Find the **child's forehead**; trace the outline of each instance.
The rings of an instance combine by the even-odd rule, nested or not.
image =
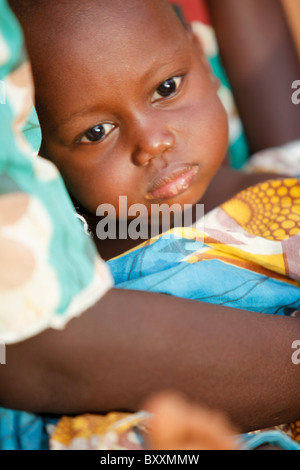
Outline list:
[[[85,12],[79,15],[77,19],[70,21],[65,17],[65,20],[72,29],[72,34],[76,34],[76,30],[81,33],[88,29],[88,34],[84,34],[85,40],[89,36],[97,38],[97,41],[102,41],[106,48],[118,42],[120,46],[122,41],[129,43],[135,39],[135,47],[138,48],[149,40],[155,40],[156,43],[162,42],[166,42],[167,38],[174,38],[185,34],[184,28],[174,11],[168,0],[128,0],[124,1],[116,0],[100,0],[100,2],[92,2],[92,6]]]
[[[183,33],[184,29],[174,11],[167,0],[122,0],[121,4],[119,0],[104,2],[106,8],[99,8],[98,2],[93,2],[92,8],[88,15],[82,17],[83,25],[85,21],[90,24],[91,31],[97,32],[97,39],[103,41],[107,49],[112,44],[124,42],[129,43],[134,40],[137,49],[149,40],[155,39],[155,43],[166,41],[166,36],[177,36]]]
[[[144,32],[155,29],[157,33],[160,31],[182,29],[182,26],[178,18],[168,0],[67,0],[58,1],[54,0],[50,2],[40,0],[37,8],[28,10],[28,14],[22,15],[27,25],[27,29],[38,28],[41,34],[45,27],[45,35],[54,31],[66,36],[71,32],[74,34],[78,31],[82,32],[82,28],[90,26],[93,30],[86,30],[87,34],[93,34],[97,28],[99,34],[111,36],[116,32],[128,34],[129,30],[133,33],[142,27]],[[34,0],[28,0],[32,3]]]
[[[83,0],[78,9],[74,8],[70,15],[66,14],[66,5],[56,3],[49,7],[53,13],[36,26],[40,32],[32,38],[32,48],[37,57],[38,69],[44,62],[47,69],[52,58],[52,63],[73,62],[75,57],[80,62],[101,63],[104,72],[108,65],[130,61],[134,65],[144,61],[145,55],[153,53],[159,54],[164,50],[172,49],[177,50],[176,45],[184,44],[187,37],[186,31],[171,6],[167,0],[84,0]],[[69,5],[77,4],[77,0],[69,0]]]
[[[57,7],[55,14],[48,17],[39,25],[41,40],[36,34],[31,37],[31,48],[34,55],[32,63],[36,81],[37,103],[40,113],[45,110],[55,116],[55,120],[64,118],[70,108],[70,113],[99,101],[99,90],[101,90],[101,104],[111,107],[117,90],[124,89],[124,83],[128,84],[127,93],[132,89],[143,92],[149,81],[161,81],[173,73],[182,71],[177,69],[178,56],[185,57],[190,49],[190,42],[183,26],[169,3],[164,0],[83,0],[78,13],[66,16],[60,6]],[[84,4],[91,5],[91,8],[83,8]],[[69,0],[71,5],[78,0]],[[163,68],[163,73],[157,73]]]

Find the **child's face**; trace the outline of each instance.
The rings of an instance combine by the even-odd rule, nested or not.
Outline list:
[[[111,7],[101,8],[94,2],[93,10],[67,25],[65,36],[58,32],[55,43],[48,54],[41,43],[38,61],[33,55],[33,63],[37,92],[37,106],[43,134],[42,152],[58,166],[73,197],[90,212],[95,213],[97,206],[102,203],[111,203],[118,209],[120,196],[127,196],[129,205],[140,203],[150,207],[152,203],[182,204],[194,204],[200,200],[221,163],[227,148],[227,119],[216,93],[216,87],[210,77],[199,49],[166,4],[160,0],[132,0],[128,1],[110,0]]]

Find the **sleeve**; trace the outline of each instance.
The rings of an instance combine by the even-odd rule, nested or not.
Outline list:
[[[49,162],[37,156],[32,147],[26,139],[25,124],[32,111],[32,80],[30,66],[25,54],[23,37],[19,25],[7,4],[6,0],[0,0],[0,16],[1,20],[0,35],[0,261],[0,340],[6,344],[18,342],[31,337],[48,328],[62,329],[70,319],[81,314],[99,300],[113,285],[112,277],[106,264],[98,255],[91,239],[85,233],[77,217],[62,180],[56,168]]]
[[[300,140],[296,140],[283,145],[279,147],[268,148],[254,154],[244,167],[243,170],[249,173],[267,173],[290,176],[291,177],[296,177],[300,178]]]

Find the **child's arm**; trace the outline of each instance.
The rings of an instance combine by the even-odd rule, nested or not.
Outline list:
[[[221,56],[233,90],[238,108],[243,122],[252,153],[270,147],[278,146],[300,138],[300,116],[299,107],[292,103],[292,83],[300,77],[300,68],[296,50],[279,0],[244,0],[240,2],[233,0],[207,0],[219,43]]]
[[[165,389],[174,389],[201,403],[213,406],[227,412],[232,421],[246,431],[292,421],[300,417],[300,367],[292,363],[292,343],[300,337],[300,319],[276,317],[231,309],[157,294],[129,291],[111,290],[96,306],[79,318],[72,320],[62,332],[49,330],[27,341],[7,347],[7,364],[0,367],[0,403],[6,407],[49,413],[77,414],[87,412],[105,412],[111,410],[137,410],[150,394]]]

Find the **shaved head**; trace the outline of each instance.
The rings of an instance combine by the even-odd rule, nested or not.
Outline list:
[[[161,15],[167,15],[169,21],[173,21],[177,17],[172,8],[167,0],[73,0],[61,0],[57,1],[53,0],[9,0],[10,5],[26,30],[33,30],[37,26],[36,22],[41,25],[47,25],[52,24],[55,29],[59,32],[59,25],[64,24],[63,32],[67,25],[75,25],[80,23],[80,19],[83,15],[85,19],[96,15],[99,22],[99,26],[107,23],[111,25],[111,21],[119,20],[123,18],[132,18],[132,22],[136,21],[137,17],[136,13],[138,10],[138,17],[143,21],[141,15],[142,11],[151,18],[151,12],[160,12]]]
[[[43,100],[45,86],[50,90],[56,80],[66,81],[67,71],[72,69],[74,61],[78,61],[80,56],[90,56],[93,63],[99,63],[102,59],[107,62],[106,50],[110,50],[109,62],[123,62],[125,71],[128,54],[136,55],[138,64],[140,55],[147,56],[149,40],[154,37],[168,37],[171,43],[181,37],[182,41],[186,41],[186,31],[170,4],[167,0],[39,0],[10,0],[11,5],[20,21],[24,31],[28,51],[34,76],[38,110]]]
[[[50,61],[53,67],[54,62],[67,52],[71,58],[73,52],[84,45],[86,40],[96,35],[105,49],[107,41],[114,47],[119,60],[123,56],[129,53],[129,44],[134,32],[139,31],[139,44],[148,42],[146,36],[155,32],[149,25],[154,25],[158,35],[166,30],[173,31],[175,35],[185,37],[186,31],[168,0],[50,0],[10,0],[10,4],[19,20],[24,30],[28,52],[31,60],[34,76],[38,76],[44,63],[48,68]],[[101,60],[101,47],[97,48],[98,60]],[[93,51],[86,50],[87,55]]]

